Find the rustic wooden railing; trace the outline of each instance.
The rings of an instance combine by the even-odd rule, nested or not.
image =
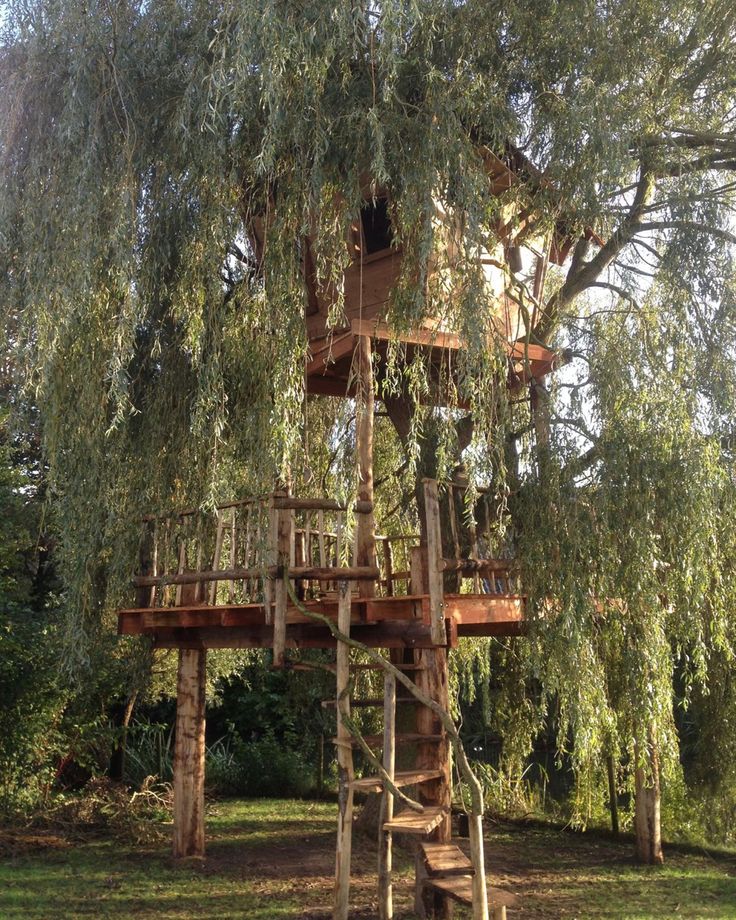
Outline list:
[[[360,519],[363,515],[372,517],[372,502],[358,501],[352,506],[327,498],[297,498],[282,492],[225,503],[212,512],[190,509],[169,517],[146,517],[141,545],[141,570],[132,581],[139,592],[138,605],[144,607],[263,603],[267,622],[274,625],[274,657],[277,662],[283,657],[287,599],[287,579],[292,580],[302,601],[337,594],[339,581],[347,579],[355,586],[369,584],[366,594],[372,595],[376,589],[386,596],[409,592],[411,543],[419,541],[416,536],[373,536],[375,549],[371,565],[359,558]]]
[[[427,578],[430,600],[430,620],[433,642],[444,645],[445,637],[444,615],[445,573],[455,573],[458,581],[457,590],[463,593],[465,579],[472,580],[472,594],[518,594],[518,577],[514,559],[501,556],[504,551],[496,529],[493,525],[494,518],[489,492],[482,490],[478,492],[475,507],[471,509],[468,502],[468,485],[456,482],[439,483],[433,479],[425,479],[423,485],[427,535]],[[440,504],[440,489],[446,490],[446,501]],[[443,528],[443,509],[447,526]]]

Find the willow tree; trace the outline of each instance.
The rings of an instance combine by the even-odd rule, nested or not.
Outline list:
[[[325,0],[147,1],[10,0],[2,27],[0,250],[6,340],[42,413],[68,595],[70,655],[82,660],[134,564],[132,525],[143,510],[214,499],[304,469],[304,288],[298,238],[318,226],[315,272],[321,283],[338,282],[346,265],[345,233],[360,208],[365,175],[389,191],[404,264],[390,310],[398,330],[439,309],[467,344],[460,370],[462,403],[473,411],[423,409],[426,367],[392,360],[385,400],[408,398],[412,411],[397,420],[409,477],[426,468],[441,475],[462,458],[472,477],[487,473],[522,557],[534,618],[526,665],[558,702],[582,777],[603,748],[634,751],[645,788],[657,759],[672,759],[671,671],[683,667],[689,684],[707,687],[711,655],[729,661],[732,516],[715,513],[732,488],[733,323],[731,208],[734,202],[736,10],[727,0],[634,0],[549,2],[496,0],[330,3]],[[485,347],[493,333],[475,254],[492,239],[509,208],[576,243],[539,303],[519,279],[508,276],[508,294],[537,318],[534,337],[571,361],[552,389],[539,382],[507,399],[502,358]],[[460,258],[450,283],[440,291],[423,283],[436,248],[429,212],[433,200],[462,215]],[[508,190],[491,195],[479,147],[504,155],[513,147],[533,166]],[[268,247],[259,261],[247,244],[247,222],[275,199]],[[319,416],[329,431],[330,407]]]

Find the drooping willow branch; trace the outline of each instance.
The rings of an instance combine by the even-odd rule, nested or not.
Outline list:
[[[479,817],[483,815],[484,807],[482,788],[470,765],[456,727],[451,717],[438,703],[422,692],[410,678],[377,652],[341,631],[334,622],[324,615],[307,609],[297,596],[291,581],[287,578],[287,589],[291,601],[302,614],[314,621],[325,625],[336,640],[365,653],[373,661],[405,687],[420,703],[430,709],[439,719],[449,738],[456,756],[456,760],[462,777],[468,785],[471,795],[471,808],[473,815]]]

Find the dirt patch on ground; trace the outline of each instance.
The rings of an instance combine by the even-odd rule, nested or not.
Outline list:
[[[73,845],[72,841],[65,837],[54,833],[41,833],[32,829],[15,828],[13,829],[0,829],[0,858],[13,858],[51,850],[52,851],[64,850]]]

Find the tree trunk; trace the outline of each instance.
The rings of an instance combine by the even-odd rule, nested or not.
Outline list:
[[[646,756],[646,762],[642,762],[639,746],[635,744],[635,819],[636,851],[638,860],[647,864],[662,864],[664,860],[661,842],[660,811],[660,783],[659,760],[654,731],[650,727]]]
[[[609,754],[606,759],[609,791],[609,807],[610,811],[612,832],[615,837],[619,837],[619,826],[618,805],[616,775],[615,763],[614,756]]]

